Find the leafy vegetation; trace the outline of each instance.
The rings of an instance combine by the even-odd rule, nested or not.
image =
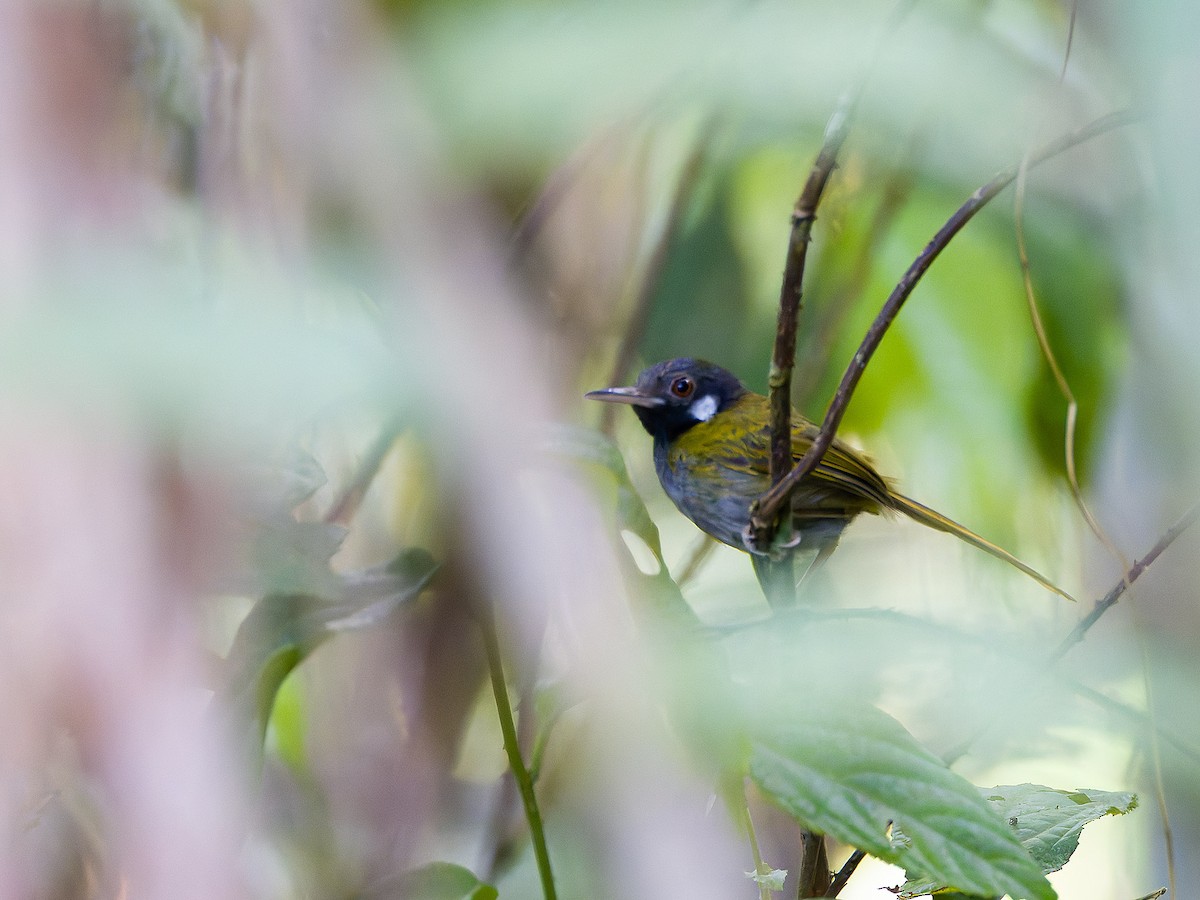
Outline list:
[[[1127,900],[1200,881],[1196,598],[1197,306],[1194,302],[1194,15],[1174,0],[1117,10],[1038,3],[533,3],[508,0],[285,4],[68,1],[18,4],[1,15],[0,249],[6,274],[0,343],[0,567],[4,798],[0,805],[0,897],[389,898],[955,896]],[[848,95],[858,96],[807,241],[793,400],[818,422],[886,298],[954,212],[998,171],[1016,178],[947,243],[869,359],[839,429],[909,494],[1009,549],[1082,599],[1078,609],[951,538],[883,517],[854,523],[829,563],[804,576],[795,609],[769,609],[744,553],[705,544],[659,490],[647,437],[627,410],[588,408],[583,392],[629,381],[641,365],[679,354],[709,357],[766,392],[794,203]],[[1128,118],[1026,170],[1034,150],[1118,110]]]

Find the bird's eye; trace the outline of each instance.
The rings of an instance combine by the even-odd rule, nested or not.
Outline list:
[[[690,377],[682,376],[673,380],[670,386],[670,390],[673,395],[679,398],[687,398],[695,391],[695,383]]]

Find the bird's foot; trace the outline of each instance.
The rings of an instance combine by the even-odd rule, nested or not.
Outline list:
[[[755,555],[767,555],[774,561],[780,560],[790,551],[800,546],[802,539],[802,534],[798,532],[794,533],[788,541],[781,543],[774,543],[766,554],[756,548],[751,526],[747,525],[743,530],[741,535],[743,544],[747,551]]]

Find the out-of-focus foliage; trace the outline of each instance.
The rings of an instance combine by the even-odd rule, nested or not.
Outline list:
[[[899,521],[856,522],[827,566],[806,578],[800,611],[770,620],[745,556],[723,546],[684,579],[696,533],[658,490],[646,435],[624,409],[606,421],[580,397],[667,355],[705,355],[765,390],[790,213],[838,98],[868,69],[861,104],[814,228],[800,326],[796,404],[817,419],[884,298],[935,231],[979,185],[1038,145],[1122,106],[1144,117],[1029,171],[1022,220],[1036,302],[1080,409],[1076,445],[1083,492],[1120,556],[1138,558],[1200,495],[1200,441],[1196,227],[1200,18],[1188,3],[955,2],[404,0],[255,5],[202,0],[57,0],[8,4],[0,14],[0,430],[0,897],[537,897],[541,888],[495,720],[476,612],[494,606],[525,760],[532,762],[560,897],[753,897],[740,776],[748,763],[762,787],[750,800],[764,863],[795,897],[796,831],[764,799],[896,862],[924,854],[909,874],[967,890],[1049,896],[1038,867],[1061,896],[1128,900],[1169,882],[1161,818],[1171,821],[1178,885],[1200,882],[1197,535],[1185,532],[1060,665],[1043,662],[1081,615],[993,561]],[[909,493],[1010,549],[1084,599],[1102,595],[1123,567],[1084,525],[1063,479],[1066,407],[1033,338],[1018,259],[1011,188],[967,226],[927,274],[867,368],[842,429]],[[906,875],[864,866],[841,896],[875,898]],[[997,841],[1009,879],[988,878],[968,836],[976,825]],[[840,728],[807,722],[796,699],[847,698]],[[967,785],[1014,784],[996,801],[943,820]],[[1039,802],[1081,783],[1103,785],[1067,817]],[[899,755],[877,760],[864,742],[879,731]],[[667,246],[658,246],[676,205],[683,212]],[[965,749],[950,773],[936,756]],[[825,787],[803,774],[824,760]]]

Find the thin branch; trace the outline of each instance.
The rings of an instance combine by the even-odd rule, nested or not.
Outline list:
[[[391,422],[385,425],[361,462],[354,476],[342,491],[324,517],[324,523],[347,525],[352,520],[400,432],[399,424]]]
[[[1076,464],[1076,442],[1079,405],[1051,346],[1035,295],[1023,222],[1029,155],[1022,160],[1016,183],[1014,199],[1014,226],[1023,283],[1028,308],[1041,353],[1067,406],[1064,440],[1064,450],[1066,475],[1075,504],[1092,532],[1118,564],[1122,572],[1129,573],[1130,563],[1095,517],[1085,499],[1078,478]],[[1154,726],[1149,731],[1150,755],[1154,778],[1156,800],[1161,822],[1169,881],[1171,892],[1175,894],[1175,859],[1173,835],[1163,785],[1161,757],[1154,703],[1152,698],[1148,656],[1144,646],[1144,639],[1139,636],[1142,647],[1141,657],[1148,712]],[[1076,7],[1073,3],[1070,30],[1060,81],[1065,75],[1074,28]],[[1123,583],[1126,592],[1132,587],[1127,575]]]
[[[829,887],[824,896],[829,897],[836,897],[843,890],[860,863],[866,858],[867,854],[861,850],[855,850],[835,875]]]
[[[517,263],[525,259],[547,223],[579,179],[584,169],[623,132],[621,127],[614,126],[610,132],[593,141],[574,156],[552,171],[538,194],[517,221],[511,239],[509,253],[511,263]]]
[[[823,144],[802,191],[793,208],[787,255],[781,288],[775,341],[768,382],[770,387],[771,433],[770,478],[773,486],[783,479],[792,466],[791,439],[791,379],[795,356],[797,326],[802,297],[803,277],[811,234],[818,207],[848,132],[851,120],[861,92],[861,84],[842,97],[827,125]]]
[[[811,234],[817,211],[865,87],[886,40],[912,8],[915,0],[901,0],[892,11],[870,50],[859,76],[839,101],[827,124],[822,146],[793,209],[787,254],[781,288],[775,341],[769,374],[770,436],[769,474],[772,488],[783,482],[793,465],[791,429],[792,402],[791,391],[799,312],[802,304],[803,277]],[[768,583],[783,584],[794,590],[791,555],[764,568],[764,590],[768,590]],[[768,533],[755,536],[756,546],[766,550],[776,527],[774,520],[780,511],[777,506],[771,515],[772,523]],[[782,525],[790,530],[790,520]]]
[[[705,534],[695,543],[679,574],[675,579],[677,585],[681,588],[685,587],[695,576],[717,545],[716,540]]]
[[[879,247],[911,193],[915,180],[912,167],[906,163],[915,156],[911,146],[902,156],[904,163],[895,167],[888,176],[867,232],[843,282],[821,306],[815,326],[807,328],[803,348],[793,374],[793,394],[802,400],[813,392],[821,375],[828,370],[830,354],[834,347],[836,335],[855,302],[861,295],[873,271]],[[918,144],[916,135],[909,144]]]
[[[699,138],[684,163],[667,214],[666,220],[658,236],[641,278],[636,299],[610,375],[609,384],[618,384],[624,379],[634,360],[647,328],[653,300],[667,262],[669,252],[677,237],[688,205],[703,166],[705,145],[710,128],[703,127]],[[618,406],[614,404],[603,404],[600,431],[611,436]]]
[[[543,894],[544,900],[556,900],[556,890],[546,840],[544,827],[531,776],[523,761],[505,677],[494,612],[489,602],[485,601],[478,605],[477,617],[483,638],[493,693],[500,723],[505,751],[524,806]]]
[[[798,875],[798,897],[802,898],[826,896],[830,881],[827,852],[823,834],[807,830],[801,830],[802,854]]]
[[[1160,539],[1143,558],[1137,561],[1123,575],[1121,579],[1104,597],[1097,601],[1092,610],[1066,637],[1046,660],[1045,665],[1047,669],[1063,658],[1075,644],[1080,643],[1087,632],[1109,608],[1113,606],[1151,564],[1189,527],[1200,517],[1200,503],[1197,503],[1170,529]],[[942,756],[947,765],[951,765],[968,752],[973,745],[993,726],[988,723]]]
[[[1085,635],[1107,610],[1113,606],[1126,591],[1172,542],[1200,518],[1200,502],[1190,508],[1160,539],[1145,556],[1135,562],[1127,571],[1122,578],[1106,595],[1096,602],[1091,611],[1063,640],[1049,658],[1048,662],[1052,664],[1063,658],[1074,645],[1082,641]]]
[[[1075,31],[1078,8],[1078,0],[1072,0],[1066,45],[1064,53],[1063,62],[1059,77],[1060,84],[1065,82],[1066,73],[1072,50]]]
[[[778,513],[801,480],[812,471],[828,449],[867,364],[905,302],[938,255],[977,212],[1018,176],[1018,164],[1005,169],[976,191],[952,216],[917,257],[894,289],[869,329],[845,374],[827,412],[820,431],[809,450],[785,478],[770,489],[753,505],[751,521],[752,537],[755,546],[765,548],[770,546]],[[1137,116],[1128,110],[1110,114],[1054,141],[1032,155],[1029,164],[1034,166],[1094,137],[1135,121]]]
[[[1021,162],[1014,191],[1014,225],[1018,254],[1027,306],[1040,350],[1050,370],[1059,392],[1067,404],[1064,440],[1064,454],[1067,480],[1076,505],[1090,529],[1123,571],[1130,569],[1130,563],[1098,522],[1084,498],[1078,478],[1076,463],[1076,440],[1079,407],[1071,386],[1061,368],[1049,340],[1033,287],[1030,263],[1023,225],[1027,175],[1030,158],[1028,152]]]

